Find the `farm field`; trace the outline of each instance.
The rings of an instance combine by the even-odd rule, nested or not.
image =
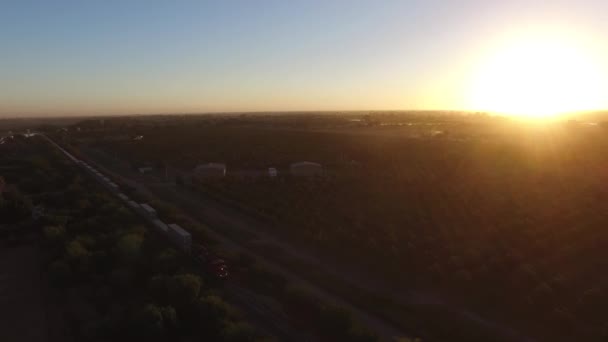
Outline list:
[[[65,136],[77,148],[80,143],[100,149],[136,167],[141,164],[153,165],[158,171],[151,176],[171,182],[185,182],[190,190],[212,198],[261,221],[266,232],[329,260],[337,267],[342,264],[392,288],[396,299],[402,291],[420,291],[431,298],[461,306],[541,339],[596,338],[603,335],[602,311],[608,285],[598,273],[608,237],[602,228],[606,222],[605,200],[608,158],[601,151],[608,145],[608,136],[602,125],[589,125],[582,122],[554,122],[541,125],[524,125],[512,120],[481,116],[402,115],[390,114],[371,120],[365,116],[194,117],[154,120],[124,118],[106,122],[102,130],[92,120],[75,125],[89,131]],[[191,181],[192,169],[199,163],[224,162],[228,171],[225,178]],[[324,166],[324,176],[307,179],[295,178],[287,173],[290,163],[304,160],[317,162]],[[275,166],[280,172],[278,178],[243,176],[242,170],[263,170]],[[142,135],[142,140],[119,139],[115,137]],[[547,331],[545,326],[564,327]]]

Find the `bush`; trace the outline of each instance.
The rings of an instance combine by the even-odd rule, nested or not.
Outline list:
[[[222,332],[222,336],[225,341],[232,342],[251,342],[256,340],[256,332],[254,328],[250,325],[246,323],[242,322],[227,322],[224,326]]]
[[[161,252],[157,259],[158,265],[163,272],[170,273],[176,270],[179,265],[178,254],[176,250],[172,248],[167,248]]]
[[[62,226],[47,226],[43,228],[43,232],[45,239],[49,242],[53,244],[56,244],[63,241],[65,238],[65,234],[66,232],[64,227]]]
[[[162,316],[163,320],[164,328],[168,330],[173,330],[177,329],[178,325],[178,320],[176,310],[171,306],[165,306],[160,309]]]
[[[138,259],[141,253],[141,248],[143,241],[143,236],[136,234],[127,234],[120,239],[117,243],[117,251],[120,257],[123,261],[132,262]]]
[[[136,321],[137,334],[142,337],[151,338],[157,337],[164,332],[164,328],[163,315],[160,308],[153,304],[148,304],[139,312],[137,316]]]
[[[72,260],[77,260],[75,261],[81,260],[89,255],[89,252],[80,241],[76,240],[72,240],[66,247],[66,253],[68,258]]]
[[[199,295],[203,282],[199,276],[194,274],[182,274],[174,276],[168,281],[168,289],[170,302],[178,305],[182,305],[194,302]]]
[[[200,333],[212,340],[220,340],[224,327],[224,322],[235,316],[234,309],[220,298],[215,296],[207,296],[205,297],[196,299],[187,309],[180,311],[180,319],[183,319],[184,326],[189,329]]]

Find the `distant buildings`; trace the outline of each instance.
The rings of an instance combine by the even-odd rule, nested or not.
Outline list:
[[[290,172],[293,176],[300,177],[310,177],[320,175],[323,173],[323,169],[322,165],[317,163],[306,161],[298,162],[290,164]]]
[[[209,163],[205,164],[201,164],[197,166],[194,170],[194,176],[198,178],[207,178],[220,177],[224,177],[226,173],[226,165],[222,163]]]

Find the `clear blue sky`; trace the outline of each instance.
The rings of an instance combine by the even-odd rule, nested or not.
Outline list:
[[[4,1],[0,2],[0,115],[167,113],[219,111],[417,109],[466,108],[463,98],[467,80],[481,57],[498,42],[523,28],[564,30],[586,37],[608,38],[608,1],[498,1],[316,0],[219,0],[215,1],[43,0]]]

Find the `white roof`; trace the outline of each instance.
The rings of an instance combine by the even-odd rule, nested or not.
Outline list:
[[[136,202],[131,200],[131,201],[126,202],[131,206],[135,208],[139,206]]]
[[[121,193],[120,194],[119,192],[118,197],[124,200],[128,200],[128,198],[125,194]]]
[[[316,166],[321,167],[321,164],[313,162],[307,161],[303,161],[299,162],[295,162],[290,165],[291,167],[306,166]]]
[[[226,165],[222,163],[207,163],[205,164],[200,164],[196,166],[196,169],[226,169]]]

